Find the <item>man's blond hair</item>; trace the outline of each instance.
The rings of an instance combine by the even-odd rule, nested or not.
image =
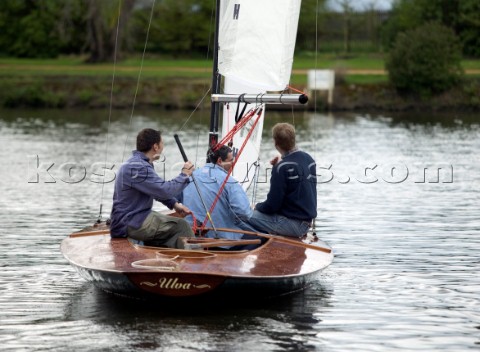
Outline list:
[[[287,152],[295,148],[296,143],[295,140],[295,130],[294,126],[288,123],[278,123],[273,126],[272,131],[272,135],[276,145],[282,150]]]

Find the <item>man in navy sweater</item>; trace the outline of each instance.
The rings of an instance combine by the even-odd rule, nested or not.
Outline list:
[[[306,234],[313,220],[317,215],[316,170],[316,163],[310,155],[296,148],[294,127],[287,123],[278,123],[271,129],[276,149],[281,154],[281,158],[277,157],[271,161],[273,168],[271,173],[270,188],[266,201],[256,204],[254,212],[248,221],[249,225],[262,232],[287,236],[300,237]]]
[[[159,159],[164,147],[160,132],[152,129],[144,129],[137,134],[136,149],[131,158],[122,165],[118,173],[115,183],[110,229],[111,237],[129,237],[142,242],[146,245],[184,248],[181,237],[195,237],[188,223],[182,218],[169,216],[153,211],[152,207],[154,199],[164,204],[170,209],[174,209],[181,215],[185,215],[191,211],[179,202],[174,196],[180,194],[189,182],[189,178],[193,170],[193,165],[189,161],[185,163],[179,175],[170,181],[166,181],[159,177],[153,166],[153,161]]]

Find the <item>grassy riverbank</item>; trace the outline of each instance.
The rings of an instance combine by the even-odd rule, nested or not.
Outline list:
[[[132,58],[118,63],[115,67],[111,64],[85,64],[79,56],[52,60],[0,59],[0,105],[7,107],[29,106],[34,107],[82,107],[101,108],[110,105],[112,81],[114,76],[112,105],[117,108],[131,107],[135,96],[135,106],[151,106],[170,109],[190,109],[197,105],[208,90],[210,83],[211,69],[209,60],[178,60],[155,58],[150,58],[141,63],[140,59]],[[411,109],[422,110],[480,110],[480,61],[466,60],[462,62],[466,74],[464,82],[459,86],[437,97],[407,97],[398,95],[388,83],[388,77],[384,69],[383,57],[377,56],[367,56],[348,59],[339,59],[332,56],[324,55],[316,58],[307,56],[295,58],[291,84],[297,89],[306,90],[308,69],[334,69],[336,73],[336,84],[332,109],[337,110],[403,110]],[[317,109],[327,108],[325,95],[322,91],[312,95],[317,98]],[[208,97],[202,102],[201,107],[209,107]]]

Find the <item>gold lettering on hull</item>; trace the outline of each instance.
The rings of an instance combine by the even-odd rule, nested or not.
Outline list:
[[[207,284],[196,285],[188,282],[181,282],[177,277],[171,278],[162,277],[156,282],[144,281],[140,282],[140,285],[145,285],[151,287],[157,287],[164,289],[179,290],[202,289],[208,289],[212,287]]]

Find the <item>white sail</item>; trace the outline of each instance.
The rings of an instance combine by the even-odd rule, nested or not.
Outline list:
[[[219,71],[225,78],[233,78],[239,82],[252,85],[267,91],[274,91],[283,90],[290,80],[301,1],[297,0],[225,0],[220,3],[221,12],[220,19],[218,65]]]
[[[224,94],[254,94],[284,90],[289,82],[291,73],[301,0],[225,0],[220,3],[219,43],[218,54],[218,68],[220,73],[224,78]],[[261,142],[265,109],[264,105],[262,115],[236,164],[233,174],[236,180],[242,183],[243,188],[247,190],[254,178]],[[237,107],[236,102],[224,106],[223,114],[222,131],[223,136],[235,126],[235,118]],[[250,121],[234,138],[233,145],[235,149],[240,149],[255,119],[254,116]],[[240,113],[244,104],[240,104]],[[248,106],[253,108],[254,104]]]
[[[264,106],[260,118],[257,123],[241,154],[237,159],[235,167],[232,174],[236,180],[240,182],[245,190],[249,188],[255,176],[256,169],[262,136],[263,124],[265,112]],[[222,135],[225,136],[235,125],[235,118],[238,103],[231,103],[224,106],[222,128]],[[224,88],[227,93],[244,93],[247,91],[251,93],[257,93],[261,92],[258,88],[242,84],[232,79],[226,79]],[[252,128],[257,116],[256,114],[249,121],[240,131],[236,133],[233,139],[233,146],[235,153],[242,147],[245,139]],[[239,112],[240,114],[244,104],[240,103]],[[251,108],[254,108],[254,105],[250,104]],[[248,106],[246,111],[250,110]]]

